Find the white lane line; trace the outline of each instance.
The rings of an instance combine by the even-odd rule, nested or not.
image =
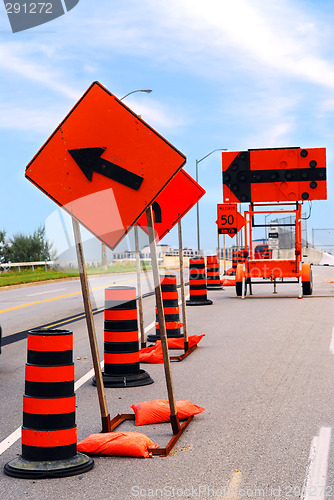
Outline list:
[[[0,443],[0,455],[6,451],[10,447],[21,437],[21,425],[20,427],[13,432],[13,433]],[[92,369],[77,381],[75,382],[74,389],[76,391],[86,382],[92,377],[94,376],[94,369]],[[152,329],[155,325],[155,321],[154,321],[146,327],[144,331],[146,333]],[[101,363],[101,368],[103,368],[104,362],[103,360]],[[190,298],[187,294],[186,299]],[[179,305],[181,302],[179,300]]]
[[[40,295],[44,295],[45,294],[57,292],[67,290],[63,288],[64,289],[59,289],[48,291],[40,292],[31,294],[27,294],[28,297],[36,296]]]
[[[21,425],[20,427],[16,429],[13,433],[3,440],[0,444],[0,455],[3,453],[18,440],[21,436]]]
[[[324,500],[326,491],[326,480],[328,464],[328,457],[329,453],[332,429],[329,427],[322,427],[320,430],[319,435],[314,437],[311,444],[306,477],[304,483],[301,499],[304,500]]]
[[[332,354],[334,354],[334,326],[332,329],[332,333],[330,345],[329,349]]]

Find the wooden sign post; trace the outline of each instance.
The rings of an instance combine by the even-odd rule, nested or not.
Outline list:
[[[89,293],[88,281],[86,271],[79,223],[73,217],[72,219],[73,229],[75,241],[81,284],[84,307],[89,339],[96,382],[102,422],[102,432],[108,432],[110,425],[110,416],[108,412],[107,404],[106,400],[98,349],[92,310]]]
[[[146,211],[148,232],[149,234],[149,240],[154,283],[155,290],[157,311],[163,355],[165,374],[168,396],[170,406],[171,416],[170,415],[172,430],[174,435],[178,433],[180,429],[180,425],[177,413],[174,392],[171,373],[171,368],[168,349],[166,327],[163,306],[161,287],[158,266],[158,262],[154,229],[153,214],[151,205]]]
[[[145,348],[146,346],[145,333],[144,329],[143,306],[142,298],[141,275],[140,252],[139,246],[138,227],[136,224],[134,227],[135,246],[136,258],[137,285],[138,308],[139,318],[140,332],[141,344],[141,348]]]
[[[189,347],[188,332],[187,323],[186,308],[185,291],[184,268],[183,249],[182,232],[182,228],[181,221],[179,221],[178,224],[179,254],[180,272],[181,297],[181,304],[182,316],[184,336],[184,350],[185,354],[188,351]]]

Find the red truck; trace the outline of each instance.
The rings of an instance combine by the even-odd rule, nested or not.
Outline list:
[[[254,259],[271,259],[272,257],[272,251],[267,244],[263,244],[261,245],[257,245],[254,250]]]

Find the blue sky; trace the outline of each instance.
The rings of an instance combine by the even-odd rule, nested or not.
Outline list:
[[[183,153],[187,156],[186,171],[195,178],[195,161],[218,147],[233,151],[264,147],[327,147],[328,201],[314,201],[308,228],[333,227],[333,187],[332,164],[333,160],[334,68],[334,2],[321,0],[167,0],[125,0],[121,2],[109,0],[80,0],[77,6],[65,15],[39,27],[13,34],[4,7],[0,4],[0,106],[1,148],[1,227],[11,236],[17,232],[29,233],[45,222],[57,206],[25,179],[24,174],[26,165],[83,93],[94,80],[99,81],[119,98],[134,89],[151,88],[152,94],[137,93],[128,97],[125,103]],[[221,156],[218,151],[199,164],[199,182],[207,192],[200,203],[201,239],[206,248],[214,249],[216,245],[216,204],[222,202]],[[196,208],[183,220],[184,244],[196,248]],[[177,234],[174,229],[162,242],[177,246]]]

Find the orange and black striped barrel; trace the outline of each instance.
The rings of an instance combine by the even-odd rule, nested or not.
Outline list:
[[[220,278],[219,265],[218,258],[215,254],[215,256],[207,256],[207,289],[209,290],[222,289],[222,287]]]
[[[54,475],[64,476],[84,472],[93,467],[93,461],[84,455],[77,453],[77,430],[75,421],[76,401],[74,389],[73,332],[66,330],[51,330],[37,329],[28,332],[27,351],[27,361],[25,369],[25,392],[23,398],[23,420],[21,440],[22,444],[22,456],[19,461],[19,465],[7,464],[5,473],[19,477],[48,477],[48,469],[53,471]],[[34,466],[22,466],[22,462],[38,462],[39,466],[34,471]],[[46,465],[42,462],[51,462],[55,463],[54,467]],[[83,462],[79,468],[78,462]]]
[[[136,291],[136,287],[116,286],[105,289],[104,333],[104,367],[103,378],[105,387],[118,387],[146,385],[154,382],[146,371],[140,369],[139,354],[139,342],[137,312]]]
[[[246,255],[245,250],[246,249],[242,248],[238,251],[238,263],[242,263],[246,262]]]
[[[34,330],[29,332],[27,346],[27,363],[25,369],[25,392],[23,400],[22,453],[22,457],[31,460],[39,460],[66,459],[75,455],[77,440],[75,418],[74,372],[73,353],[73,333],[66,330]]]
[[[177,279],[175,275],[160,276],[160,281],[162,294],[163,306],[166,328],[167,338],[183,338],[184,336],[180,329],[183,325],[180,321],[178,300],[177,283]],[[161,339],[160,334],[160,330],[158,316],[156,307],[156,333],[147,336],[147,342],[155,342]]]
[[[238,262],[239,256],[238,250],[232,250],[232,275],[235,275]]]
[[[186,301],[186,305],[209,305],[213,303],[211,299],[207,299],[207,285],[205,263],[205,258],[195,258],[189,260],[189,289],[190,299]]]

